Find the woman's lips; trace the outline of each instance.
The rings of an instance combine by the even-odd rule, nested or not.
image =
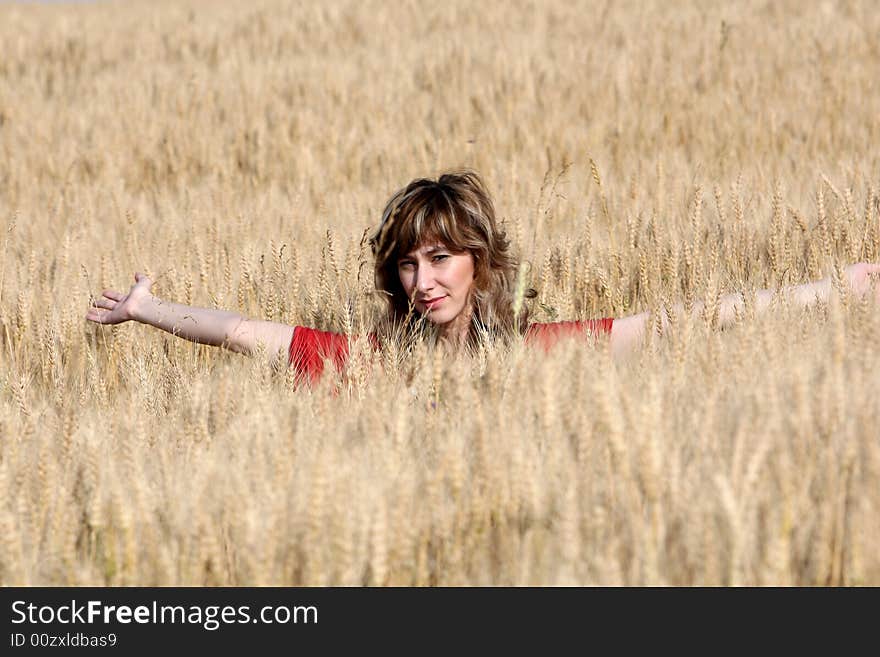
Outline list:
[[[434,309],[447,297],[445,296],[442,297],[438,297],[427,301],[422,302],[427,309]]]

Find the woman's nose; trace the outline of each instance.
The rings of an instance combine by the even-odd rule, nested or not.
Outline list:
[[[433,276],[431,276],[429,268],[420,268],[417,273],[416,287],[418,291],[422,292],[427,291],[433,288],[434,284]]]

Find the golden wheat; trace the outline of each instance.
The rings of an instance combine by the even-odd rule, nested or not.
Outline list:
[[[880,584],[880,397],[876,394],[880,308],[845,295],[840,267],[880,256],[878,165],[880,98],[873,92],[880,18],[871,2],[622,3],[389,3],[342,0],[311,4],[263,0],[253,3],[152,2],[0,5],[0,212],[4,236],[0,274],[0,585]],[[689,311],[702,301],[702,321],[672,314],[642,349],[615,363],[605,345],[561,344],[548,355],[516,345],[453,358],[423,344],[404,362],[390,348],[376,359],[357,341],[345,377],[328,372],[314,389],[297,388],[291,371],[132,325],[101,327],[82,320],[90,298],[104,287],[126,288],[135,269],[155,274],[157,295],[190,304],[228,308],[249,316],[355,334],[368,330],[381,312],[364,237],[389,194],[412,178],[463,164],[484,173],[522,264],[516,303],[531,284],[540,290],[530,309],[536,321],[616,316],[683,302]],[[832,303],[801,312],[777,298],[768,314],[755,316],[754,291],[832,274],[838,293]],[[733,290],[745,291],[746,305],[734,329],[717,331],[718,299]]]

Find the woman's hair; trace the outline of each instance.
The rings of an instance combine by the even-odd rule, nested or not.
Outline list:
[[[493,203],[480,177],[470,169],[444,173],[436,180],[422,178],[414,180],[393,195],[384,209],[380,226],[370,241],[375,261],[375,284],[378,291],[384,293],[389,304],[390,318],[394,324],[409,324],[419,318],[401,284],[398,269],[398,259],[429,242],[439,242],[455,253],[471,252],[474,262],[473,319],[468,338],[469,345],[476,346],[484,336],[509,338],[526,330],[528,311],[521,298],[534,298],[537,292],[520,286],[520,297],[517,302],[517,262],[509,250],[509,241],[497,224]]]

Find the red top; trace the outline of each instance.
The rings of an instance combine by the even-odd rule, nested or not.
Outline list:
[[[346,335],[318,330],[302,326],[295,326],[289,350],[289,364],[295,367],[300,377],[307,377],[313,383],[319,379],[324,368],[324,360],[333,360],[338,370],[342,370],[349,353],[349,340]],[[581,335],[590,336],[611,333],[613,318],[579,321],[567,321],[551,323],[533,323],[528,328],[524,337],[526,344],[537,344],[547,351],[562,338]],[[378,347],[378,343],[373,338],[374,346]]]

